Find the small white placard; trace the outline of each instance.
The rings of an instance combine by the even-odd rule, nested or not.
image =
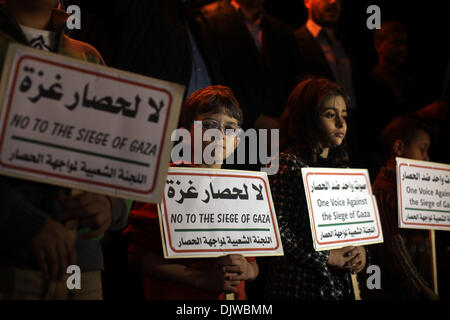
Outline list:
[[[375,198],[372,193],[368,171],[364,169],[306,168],[302,168],[302,173],[309,213],[314,247],[317,251],[326,250],[352,245],[364,245],[383,242],[383,236]]]
[[[399,227],[404,228],[420,229],[439,230],[450,230],[450,165],[438,163],[412,160],[398,157],[396,161],[398,204],[398,215]]]

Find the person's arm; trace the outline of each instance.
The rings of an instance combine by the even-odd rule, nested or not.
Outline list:
[[[231,280],[232,274],[225,271],[221,264],[221,260],[217,259],[216,263],[213,268],[200,270],[186,266],[182,264],[171,262],[152,252],[149,251],[145,252],[129,252],[129,260],[130,264],[144,275],[151,276],[159,279],[178,283],[190,286],[197,289],[219,293],[237,293],[237,288],[240,284],[240,280]]]
[[[32,245],[32,241],[40,231],[45,223],[50,218],[43,212],[36,208],[18,193],[7,183],[5,178],[0,177],[0,197],[2,205],[0,212],[0,252],[25,261],[31,253]]]
[[[230,254],[220,258],[221,261],[219,262],[223,267],[224,272],[228,274],[233,274],[230,279],[232,280],[247,281],[252,281],[258,276],[259,270],[256,259],[252,258],[246,258],[239,254]]]
[[[0,212],[0,256],[7,256],[12,257],[20,261],[27,261],[33,255],[37,264],[46,276],[53,280],[62,279],[66,272],[67,265],[76,264],[76,258],[74,244],[74,240],[68,230],[62,225],[49,217],[47,214],[35,207],[9,185],[4,178],[0,177],[0,199],[3,206]]]
[[[126,237],[130,239],[129,255],[129,262],[131,266],[144,275],[168,281],[179,283],[199,289],[218,293],[229,292],[237,292],[240,281],[229,278],[235,275],[224,270],[224,257],[212,260],[211,268],[207,270],[204,269],[200,270],[184,265],[178,260],[164,259],[162,251],[161,236],[158,220],[157,209],[156,205],[136,203],[135,208],[131,211],[129,219],[129,226],[122,232]]]
[[[366,251],[364,247],[360,246],[357,247],[353,246],[348,246],[338,249],[330,250],[328,265],[341,269],[347,269],[351,272],[355,274],[361,272],[364,268],[366,264]]]
[[[89,228],[89,231],[81,234],[80,237],[86,239],[92,239],[100,236],[108,230],[112,231],[122,229],[126,225],[128,217],[128,212],[126,201],[123,199],[110,197],[99,194],[87,192],[83,192],[80,194],[63,200],[64,212],[61,218],[64,221],[76,219],[78,222],[79,227]]]
[[[91,192],[83,192],[80,194],[62,199],[63,211],[61,218],[62,221],[78,220],[78,227],[83,228],[90,228],[87,232],[81,234],[79,238],[88,239],[93,239],[98,237],[105,233],[110,227],[113,221],[113,203],[109,197]]]

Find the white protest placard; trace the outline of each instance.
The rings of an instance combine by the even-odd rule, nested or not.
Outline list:
[[[438,163],[419,161],[397,157],[396,161],[398,204],[398,215],[399,227],[404,228],[439,230],[450,230],[450,165]]]
[[[302,174],[308,206],[314,248],[318,251],[327,250],[353,245],[364,245],[383,242],[382,230],[375,198],[372,193],[368,171],[364,169],[306,168],[302,168]]]
[[[170,135],[177,125],[184,87],[180,85],[85,62],[11,43],[6,58],[1,82],[0,149],[0,174],[148,202],[160,202],[171,151]]]
[[[163,199],[159,207],[162,240],[164,244],[164,253],[166,258],[203,257],[217,257],[225,254],[236,253],[248,256],[284,255],[279,233],[268,180],[266,172],[257,172],[191,168],[176,168],[170,167],[168,174]]]

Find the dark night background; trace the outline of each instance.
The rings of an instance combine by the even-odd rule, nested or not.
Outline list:
[[[381,20],[397,20],[408,26],[409,36],[409,46],[406,69],[418,82],[425,92],[427,101],[431,102],[441,97],[449,56],[449,37],[448,12],[445,5],[447,1],[416,1],[398,0],[394,1],[366,0],[343,0],[343,4],[341,20],[341,27],[344,34],[348,34],[358,46],[360,55],[360,61],[364,61],[363,66],[367,69],[361,72],[368,72],[377,62],[377,56],[372,44],[373,36],[373,30],[367,30],[366,21],[369,16],[366,12],[368,6],[374,4],[379,6],[381,11]],[[307,13],[301,0],[266,0],[266,10],[276,17],[297,28],[306,22]]]
[[[431,102],[442,97],[444,81],[449,59],[449,39],[448,12],[446,8],[446,1],[428,1],[414,2],[406,0],[389,1],[385,0],[342,0],[342,12],[340,22],[340,29],[353,43],[357,47],[362,69],[361,73],[369,72],[377,63],[377,57],[373,45],[373,30],[366,29],[366,21],[369,16],[366,12],[368,5],[378,5],[381,10],[381,20],[397,20],[408,26],[409,36],[409,48],[406,69],[418,82],[425,94],[426,101]],[[67,3],[79,5],[82,13],[82,29],[85,34],[83,38],[89,39],[89,29],[95,29],[98,25],[89,25],[89,21],[101,21],[120,19],[120,23],[134,23],[133,14],[142,12],[147,5],[140,4],[148,1],[134,0],[115,0],[103,1],[81,0],[71,0]],[[307,14],[302,0],[266,0],[265,5],[266,11],[296,29],[306,22]],[[214,1],[209,0],[192,0],[192,6],[200,6]],[[165,3],[176,2],[181,0],[150,0],[154,3]],[[77,38],[78,34],[74,32],[72,36]],[[105,36],[114,38],[114,34]],[[129,51],[130,57],[134,53]],[[141,6],[141,12],[137,12]],[[147,20],[151,21],[151,15]]]

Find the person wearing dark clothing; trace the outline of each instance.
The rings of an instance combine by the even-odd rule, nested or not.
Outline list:
[[[3,206],[0,212],[0,299],[65,299],[69,297],[64,277],[68,266],[76,263],[82,271],[81,278],[82,289],[70,294],[72,299],[102,299],[101,271],[105,268],[101,244],[97,237],[108,231],[119,229],[125,225],[128,215],[124,200],[87,192],[69,198],[70,190],[62,187],[4,176],[0,176],[0,200]],[[61,54],[73,58],[96,64],[103,64],[103,59],[97,50],[88,44],[72,39],[64,34],[68,14],[56,8],[56,2],[42,1],[9,0],[0,2],[0,72],[3,68],[6,52],[10,43],[16,43]],[[78,235],[76,240],[64,224],[71,220],[77,220],[80,227],[90,228],[89,232]]]
[[[84,0],[77,0],[73,3],[86,8],[82,22],[86,27],[82,26],[81,32],[78,36],[81,40],[90,42],[102,51],[104,59],[109,66],[155,78],[182,84],[186,86],[185,97],[189,96],[192,92],[212,84],[223,83],[216,57],[212,55],[207,43],[199,43],[200,38],[197,33],[200,32],[198,16],[190,5],[190,1],[172,0],[111,0],[106,6],[102,3]]]
[[[210,43],[215,50],[215,55],[221,68],[223,79],[223,84],[229,86],[235,93],[243,108],[245,121],[244,128],[274,128],[279,126],[275,119],[281,115],[289,93],[296,84],[301,69],[299,55],[292,29],[287,25],[264,12],[262,0],[253,1],[239,0],[220,0],[206,6],[202,7],[200,11],[205,30],[208,30],[208,35],[203,34],[203,43]]]
[[[295,30],[295,35],[299,48],[303,67],[302,74],[325,77],[341,85],[350,97],[351,108],[355,108],[357,104],[357,99],[355,93],[355,81],[357,77],[354,73],[355,69],[348,54],[348,48],[345,49],[337,31],[337,23],[340,16],[341,9],[341,5],[340,1],[304,0],[309,16],[306,24]]]
[[[363,246],[355,247],[351,246],[330,250],[318,251],[314,250],[301,169],[308,166],[327,167],[345,167],[348,160],[348,156],[343,143],[347,129],[346,118],[349,98],[338,85],[324,78],[308,78],[300,83],[290,95],[286,109],[281,119],[281,150],[278,173],[269,177],[270,184],[280,232],[283,243],[284,256],[271,258],[265,294],[266,299],[299,300],[345,300],[352,299],[352,290],[349,271],[356,274],[362,271],[366,264],[366,252]]]
[[[384,151],[387,158],[386,166],[382,167],[372,187],[373,192],[376,198],[382,224],[384,243],[374,245],[370,248],[374,264],[379,266],[382,274],[381,281],[381,290],[376,290],[368,293],[370,298],[377,299],[429,299],[433,300],[438,298],[431,288],[431,251],[427,230],[402,229],[398,227],[398,200],[395,167],[395,157],[401,157],[423,161],[429,161],[428,152],[430,144],[430,128],[416,118],[411,116],[400,116],[391,121],[382,132],[381,139]]]
[[[374,46],[378,54],[378,65],[371,70],[372,83],[371,87],[374,99],[374,105],[377,109],[377,120],[373,122],[376,126],[374,133],[378,138],[381,133],[381,130],[394,118],[399,115],[414,111],[424,106],[424,101],[415,80],[405,72],[404,68],[407,52],[407,28],[399,22],[393,21],[382,22],[381,29],[375,31],[374,38]]]
[[[424,102],[423,95],[415,80],[406,72],[405,66],[407,51],[407,30],[405,26],[398,22],[394,21],[386,21],[381,24],[381,29],[377,29],[374,34],[374,46],[378,55],[378,63],[371,71],[370,76],[370,80],[367,93],[372,97],[368,102],[368,107],[366,110],[366,116],[372,119],[368,126],[367,142],[373,147],[369,150],[371,162],[370,168],[374,176],[378,173],[379,168],[382,166],[383,158],[381,147],[378,143],[378,139],[383,129],[391,120],[400,115],[413,112],[424,106]]]
[[[308,12],[308,19],[306,24],[295,30],[295,37],[300,51],[302,70],[302,75],[305,76],[311,75],[324,77],[341,85],[350,97],[349,108],[349,117],[348,148],[352,166],[365,166],[365,160],[360,150],[362,145],[359,138],[363,128],[359,126],[361,114],[364,107],[362,101],[364,87],[362,84],[361,77],[357,71],[357,57],[351,47],[347,46],[338,29],[338,23],[341,12],[341,1],[317,0],[304,0],[304,4]]]

